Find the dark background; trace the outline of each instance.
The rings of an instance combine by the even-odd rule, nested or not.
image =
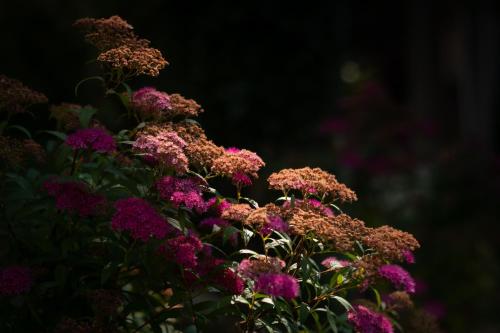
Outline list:
[[[92,74],[91,67],[83,65],[96,54],[70,25],[79,17],[106,17],[117,14],[129,21],[139,35],[152,41],[152,46],[161,50],[171,65],[156,79],[138,79],[132,86],[153,85],[166,92],[179,92],[198,101],[206,110],[200,120],[216,144],[248,148],[259,153],[267,164],[252,195],[260,202],[272,199],[264,190],[267,175],[284,167],[320,166],[336,174],[359,193],[360,201],[347,210],[372,225],[387,223],[415,233],[422,243],[422,250],[417,253],[417,265],[411,270],[423,285],[416,301],[438,317],[444,330],[450,332],[499,332],[497,311],[499,296],[500,260],[498,216],[500,157],[499,153],[500,13],[494,2],[427,1],[393,2],[344,1],[290,3],[255,1],[249,2],[127,1],[0,1],[0,73],[19,79],[48,96],[52,103],[69,102],[88,103],[74,96],[73,89],[79,80]],[[352,171],[353,164],[339,158],[338,142],[346,139],[352,149],[387,157],[402,156],[413,161],[405,166],[372,172]],[[393,194],[394,179],[403,179],[406,189],[422,185],[421,170],[425,171],[423,181],[430,184],[426,190],[388,207],[376,200]],[[327,128],[328,120],[348,117],[352,123],[348,135]],[[395,119],[406,124],[399,136],[383,136]],[[362,102],[357,111],[345,106],[346,97]],[[415,119],[431,124],[432,135],[414,124]],[[375,96],[365,89],[367,83],[377,87]]]

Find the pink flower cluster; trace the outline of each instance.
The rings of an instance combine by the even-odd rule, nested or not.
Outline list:
[[[177,207],[182,205],[199,213],[205,212],[209,207],[208,203],[204,201],[202,194],[202,188],[199,181],[194,178],[179,178],[171,176],[165,176],[156,183],[156,187],[162,199],[172,202]]]
[[[159,118],[161,114],[161,111],[171,108],[171,103],[169,95],[163,92],[159,91],[152,87],[145,87],[140,89],[133,93],[131,103],[132,107],[140,114],[141,118],[145,119],[150,118]]]
[[[57,209],[71,213],[76,213],[82,217],[85,217],[98,214],[105,205],[106,202],[105,197],[91,193],[87,185],[80,182],[65,182],[49,181],[51,180],[44,182],[43,187],[49,195],[55,197]]]
[[[320,263],[325,267],[328,268],[332,268],[336,269],[346,267],[350,265],[350,262],[346,260],[342,260],[335,257],[329,257],[325,259]]]
[[[127,198],[116,201],[115,205],[116,211],[112,218],[111,225],[114,230],[121,231],[129,231],[132,238],[141,240],[145,242],[151,237],[162,239],[168,234],[174,233],[175,229],[146,201],[140,198]]]
[[[348,312],[348,321],[353,325],[357,332],[362,333],[394,333],[393,328],[391,323],[389,319],[383,315],[379,313],[373,311],[364,306],[360,305],[354,305],[354,309]]]
[[[403,257],[406,262],[410,264],[414,264],[415,262],[415,257],[413,253],[409,250],[405,250],[403,253]]]
[[[297,279],[290,275],[282,273],[266,273],[260,275],[256,281],[255,286],[255,290],[270,295],[278,297],[280,296],[286,299],[291,299],[297,297],[299,294],[299,284]]]
[[[33,278],[31,269],[27,267],[23,266],[11,266],[0,269],[0,295],[7,296],[16,295],[28,292],[31,288],[33,284]]]
[[[176,237],[168,240],[160,247],[159,252],[165,256],[166,258],[175,262],[181,266],[186,269],[194,269],[198,264],[198,260],[197,253],[203,249],[203,244],[197,236],[191,234],[186,236],[182,235]]]
[[[88,149],[96,151],[110,153],[116,150],[116,145],[113,137],[101,128],[87,128],[78,130],[66,138],[66,144],[74,149]]]
[[[201,229],[202,228],[212,230],[214,226],[216,226],[220,228],[222,228],[226,227],[230,225],[228,221],[218,217],[209,217],[202,220],[199,225]]]
[[[288,223],[284,221],[281,217],[277,216],[268,216],[267,219],[267,224],[263,225],[260,231],[263,235],[268,235],[272,233],[274,231],[282,232],[284,233],[288,231],[289,227]]]
[[[224,260],[213,257],[209,247],[205,246],[201,253],[203,255],[198,260],[198,264],[194,270],[186,270],[184,273],[186,280],[189,284],[193,285],[197,282],[208,283],[212,283],[223,288],[232,294],[238,295],[242,293],[244,289],[244,282],[233,269],[224,266],[226,262]]]
[[[383,265],[378,270],[379,275],[385,278],[391,282],[396,288],[401,289],[409,293],[415,293],[416,282],[410,274],[404,269],[398,265]]]
[[[185,173],[188,169],[189,161],[183,150],[187,143],[174,132],[163,130],[155,134],[156,135],[147,134],[139,136],[133,145],[134,150],[143,155],[144,159],[148,162],[155,164],[159,164],[173,169],[179,173]]]
[[[263,256],[253,259],[244,259],[239,263],[238,267],[238,271],[242,277],[252,280],[257,280],[261,274],[276,273],[281,273],[281,271],[286,265],[284,261],[277,257],[268,257]]]

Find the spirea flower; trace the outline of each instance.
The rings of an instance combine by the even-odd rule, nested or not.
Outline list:
[[[206,203],[210,213],[214,213],[213,214],[218,217],[221,217],[222,213],[231,206],[230,202],[224,199],[219,199],[216,197],[211,197]]]
[[[280,296],[287,299],[291,299],[297,297],[299,294],[299,284],[296,278],[290,275],[282,273],[274,274],[276,273],[266,273],[259,276],[255,284],[255,290],[266,294],[278,297]]]
[[[166,258],[175,262],[184,268],[190,269],[194,269],[198,264],[198,260],[197,253],[203,249],[203,245],[199,238],[193,234],[191,234],[186,236],[182,235],[168,240],[161,246],[159,250]]]
[[[412,234],[387,226],[382,226],[380,227],[369,229],[369,232],[362,236],[362,241],[366,246],[375,250],[378,256],[391,261],[403,261],[405,251],[413,251],[421,246]]]
[[[26,112],[27,108],[34,104],[43,104],[48,102],[47,97],[43,94],[29,88],[19,81],[0,74],[0,111],[5,111],[13,113],[21,113]]]
[[[223,219],[216,217],[209,217],[204,219],[199,223],[200,228],[204,228],[212,230],[214,226],[216,226],[220,228],[226,227],[230,225],[229,222]]]
[[[409,293],[414,293],[416,284],[415,281],[407,271],[398,265],[383,265],[378,270],[379,275],[385,278],[391,282],[396,288],[401,289]]]
[[[262,226],[260,230],[260,232],[264,235],[268,235],[272,233],[272,231],[276,231],[280,232],[285,233],[288,231],[289,227],[287,223],[279,216],[268,216],[267,219],[267,223]]]
[[[274,273],[276,274],[280,273],[285,266],[285,262],[279,258],[275,257],[270,257],[262,255],[251,259],[244,259],[239,263],[238,267],[238,271],[241,276],[248,279],[255,280],[262,274]]]
[[[393,333],[393,328],[391,323],[389,319],[383,315],[379,313],[373,311],[364,306],[360,305],[353,305],[354,310],[350,310],[348,313],[348,321],[353,325],[356,330],[361,333]]]
[[[255,210],[247,204],[243,203],[245,204],[231,204],[222,211],[221,216],[221,217],[225,219],[234,221],[241,222],[245,221],[250,214]]]
[[[244,179],[243,175],[248,177],[259,178],[257,173],[265,164],[261,158],[255,153],[244,149],[238,150],[234,148],[231,148],[225,151],[224,154],[213,161],[212,170],[216,174],[233,179],[236,175],[236,182],[241,181],[244,183],[248,183],[248,179]]]
[[[383,299],[387,306],[388,307],[394,310],[402,310],[407,309],[413,307],[413,303],[409,295],[404,291],[395,291],[387,295],[384,296]]]
[[[169,109],[169,115],[173,116],[177,116],[194,117],[198,116],[203,110],[197,102],[192,99],[187,99],[178,93],[170,94],[171,103]]]
[[[171,107],[170,99],[169,95],[163,92],[159,91],[152,87],[145,87],[140,89],[133,93],[132,97],[131,102],[132,107],[138,112],[142,119],[148,119],[150,118],[157,119],[161,118],[163,112]]]
[[[415,262],[415,257],[412,251],[408,250],[404,250],[403,253],[403,257],[406,262],[410,264],[414,264]]]
[[[116,145],[113,137],[101,128],[87,128],[78,130],[72,134],[68,135],[66,139],[66,144],[75,149],[90,149],[96,151],[109,153],[116,150]]]
[[[140,198],[127,198],[116,201],[115,206],[116,211],[112,218],[112,229],[119,231],[129,231],[132,238],[141,240],[145,242],[151,238],[163,239],[168,234],[174,232],[174,228],[146,201]]]
[[[183,149],[187,143],[174,132],[165,130],[162,130],[153,135],[151,134],[141,134],[133,144],[133,149],[137,152],[143,155],[144,158],[150,162],[157,163],[161,166],[169,167],[175,170],[179,173],[185,173],[188,168],[188,160]]]
[[[163,57],[161,53],[158,49],[147,47],[134,48],[129,45],[124,45],[105,51],[98,56],[97,60],[108,67],[115,70],[121,70],[126,72],[130,75],[146,75],[154,77],[158,76],[160,71],[168,65],[168,63]]]
[[[14,266],[5,267],[0,269],[0,295],[7,296],[22,294],[28,292],[31,288],[33,284],[33,278],[31,269],[27,267],[23,266],[19,266]]]
[[[56,199],[56,208],[62,211],[65,211],[69,213],[75,213],[83,217],[85,217],[99,214],[102,210],[106,202],[105,198],[103,196],[92,193],[91,192],[87,185],[81,182],[60,182],[49,180],[43,183],[43,187],[48,194]]]
[[[220,272],[216,273],[213,279],[214,283],[222,287],[234,295],[239,295],[243,293],[244,287],[244,281],[240,278],[236,272],[229,268],[223,268]]]
[[[199,213],[205,212],[209,207],[202,197],[202,188],[199,181],[194,178],[178,178],[171,176],[165,176],[156,183],[156,187],[162,199],[172,202],[176,206],[182,205]]]
[[[344,184],[338,182],[335,176],[319,168],[303,167],[305,168],[293,169],[284,169],[276,173],[271,174],[268,179],[270,189],[275,189],[280,190],[286,193],[291,190],[296,190],[301,191],[304,195],[313,193],[322,196],[327,195],[334,199],[338,199],[344,202],[351,202],[357,200],[356,194]]]
[[[329,258],[325,258],[321,263],[324,267],[328,268],[332,268],[336,269],[346,267],[350,265],[350,262],[346,260],[342,260],[335,257],[327,257]]]

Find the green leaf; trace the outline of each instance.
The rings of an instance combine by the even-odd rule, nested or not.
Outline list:
[[[337,333],[338,333],[338,329],[335,320],[335,314],[330,310],[328,308],[326,314],[327,320],[332,331],[332,332]]]
[[[346,310],[347,311],[354,310],[352,306],[347,300],[342,297],[338,296],[332,296],[332,298],[338,301]]]
[[[99,76],[91,76],[93,77],[89,77],[82,80],[77,83],[74,90],[75,96],[78,96],[78,90],[81,84],[82,84],[88,81],[93,80],[98,80],[102,82],[104,86],[105,82],[105,81],[103,77]]]
[[[249,254],[257,256],[259,255],[258,253],[252,250],[248,249],[240,249],[238,252],[238,253],[243,254]]]
[[[376,288],[372,287],[371,286],[371,290],[374,292],[377,304],[377,307],[380,308],[381,304],[381,298],[380,294]]]
[[[31,134],[25,127],[17,125],[13,125],[6,128],[9,129],[16,129],[22,132],[23,133],[30,139],[32,138]]]
[[[68,136],[64,133],[58,131],[44,130],[37,133],[47,133],[52,135],[58,138],[63,141],[65,141],[67,137]]]
[[[263,297],[260,301],[263,303],[269,304],[273,306],[274,307],[275,305],[273,300],[271,299],[273,298],[266,297],[264,299]]]
[[[88,106],[82,108],[78,110],[78,114],[81,126],[85,128],[89,127],[90,122],[93,116],[93,115],[97,113],[97,109]]]

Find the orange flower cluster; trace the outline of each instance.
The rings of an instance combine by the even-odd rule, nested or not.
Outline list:
[[[244,222],[247,218],[254,210],[255,209],[251,208],[248,204],[232,204],[231,206],[223,210],[222,215],[221,213],[221,218],[228,220],[230,220],[240,222]]]
[[[395,310],[398,311],[408,309],[413,307],[413,303],[408,293],[404,291],[394,291],[387,296],[387,300],[386,301],[387,305],[391,310]]]
[[[235,175],[240,174],[250,175],[255,178],[259,178],[257,173],[265,164],[261,158],[255,153],[245,149],[243,149],[236,152],[226,150],[223,155],[222,155],[213,161],[212,171],[216,174],[231,178]]]
[[[26,162],[31,160],[42,164],[46,159],[46,154],[41,145],[30,139],[20,140],[3,136],[0,136],[0,167],[2,165],[13,168],[21,166]]]
[[[132,76],[140,75],[142,74],[152,76],[158,76],[161,69],[162,69],[168,64],[159,50],[152,48],[132,48],[126,45],[111,49],[100,54],[97,58],[97,60],[106,64],[115,69],[121,69],[127,72],[127,75]]]
[[[303,167],[305,168],[293,169],[284,169],[276,173],[271,174],[268,179],[270,189],[282,190],[285,194],[292,190],[296,190],[301,191],[303,195],[314,194],[320,197],[330,197],[335,200],[339,200],[342,202],[350,202],[358,200],[356,194],[344,184],[338,182],[335,176],[319,168]]]
[[[49,109],[51,117],[57,120],[59,127],[61,127],[65,130],[69,131],[77,129],[81,127],[79,117],[77,111],[83,107],[77,104],[66,103],[62,103],[58,105],[51,105]]]
[[[197,102],[192,99],[187,99],[179,94],[176,93],[169,95],[170,101],[171,106],[169,110],[169,115],[174,116],[178,116],[195,117],[199,115],[203,110],[201,106]]]
[[[133,76],[142,74],[152,76],[158,76],[160,70],[164,68],[168,63],[163,57],[160,51],[154,48],[150,48],[148,40],[138,38],[133,31],[133,27],[124,20],[118,16],[111,16],[113,17],[102,19],[85,18],[75,21],[74,26],[82,30],[85,34],[85,38],[89,43],[93,45],[101,52],[96,59],[112,69],[123,71],[126,76]]]
[[[4,110],[5,111],[15,113],[24,113],[30,105],[39,104],[47,103],[48,101],[47,97],[43,94],[27,87],[19,81],[0,74],[0,111]]]
[[[370,228],[369,232],[366,233],[362,239],[363,244],[374,250],[377,255],[378,256],[385,260],[392,261],[403,261],[405,251],[413,251],[420,246],[414,236],[409,233],[387,226],[383,226],[375,228]]]

